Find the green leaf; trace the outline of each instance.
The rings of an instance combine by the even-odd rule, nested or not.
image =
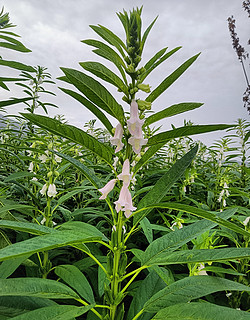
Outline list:
[[[65,68],[60,68],[65,74],[72,84],[86,96],[92,102],[115,118],[122,124],[124,124],[124,113],[121,105],[119,105],[115,99],[103,85],[91,77],[77,70]]]
[[[14,230],[19,231],[25,232],[36,235],[42,235],[51,233],[56,231],[55,229],[40,225],[34,223],[17,221],[5,220],[0,220],[0,228],[5,228]]]
[[[146,119],[144,123],[144,126],[146,126],[158,121],[167,117],[170,117],[175,115],[198,108],[204,104],[202,103],[198,103],[190,102],[188,103],[181,103],[173,105],[156,113],[153,114]]]
[[[47,279],[35,278],[11,278],[9,279],[0,279],[0,296],[28,296],[41,298],[56,299],[81,299],[72,289],[65,285],[56,281]]]
[[[6,214],[7,212],[11,210],[15,210],[17,211],[25,209],[26,211],[26,209],[31,210],[35,208],[29,205],[15,204],[11,204],[9,205],[5,205],[5,206],[0,208],[0,217],[3,218]],[[1,220],[0,223],[2,222]]]
[[[92,112],[103,124],[109,132],[113,135],[112,128],[113,130],[113,126],[105,115],[98,107],[93,104],[88,100],[84,97],[78,93],[68,89],[59,87],[60,91],[61,90],[72,97],[78,101]]]
[[[25,313],[32,310],[50,306],[54,306],[58,305],[52,300],[41,298],[36,298],[24,296],[4,296],[0,297],[0,318],[2,319],[1,317],[7,316],[7,319],[12,318],[15,316]]]
[[[123,57],[125,57],[124,51],[122,49],[126,50],[126,47],[122,40],[117,36],[110,30],[103,26],[99,25],[98,26],[90,25],[91,28],[100,36],[110,44],[116,47]]]
[[[149,138],[147,145],[153,145],[166,142],[172,139],[180,137],[193,135],[216,131],[220,130],[224,130],[232,127],[235,125],[219,124],[215,124],[213,125],[199,125],[185,126],[181,127],[168,131],[162,132],[153,136],[153,137]]]
[[[13,68],[19,70],[30,72],[36,72],[36,71],[33,67],[23,64],[19,62],[13,61],[9,61],[0,59],[0,65],[1,65]]]
[[[183,211],[202,218],[218,223],[218,224],[227,228],[233,231],[241,234],[247,237],[250,237],[250,233],[237,225],[223,219],[217,214],[212,213],[199,208],[197,208],[187,205],[179,203],[170,202],[166,203],[162,203],[155,205],[149,207],[154,208],[158,207],[161,208],[166,208],[175,210],[179,211]]]
[[[182,48],[183,47],[177,47],[173,49],[165,54],[160,58],[153,63],[149,68],[147,65],[147,69],[146,72],[141,75],[141,81],[144,81],[145,78],[158,66],[167,59],[171,56],[176,52]],[[147,62],[149,63],[152,61]]]
[[[99,179],[94,173],[94,171],[90,169],[81,162],[78,160],[73,158],[68,155],[57,152],[55,153],[59,155],[59,156],[68,161],[81,171],[86,178],[90,181],[92,185],[98,189],[102,187],[102,184]]]
[[[34,175],[34,173],[26,171],[20,171],[9,175],[8,177],[4,179],[4,182],[8,182],[14,180],[16,180],[20,178],[29,177],[33,177]]]
[[[202,270],[207,271],[214,272],[212,273],[227,274],[231,274],[241,276],[245,276],[245,274],[241,273],[238,272],[232,269],[219,267],[213,266],[208,266],[204,268],[202,268]]]
[[[0,277],[1,279],[5,279],[9,277],[25,260],[29,258],[29,255],[28,255],[17,258],[11,259],[4,261],[0,264]]]
[[[68,230],[64,230],[59,232],[52,232],[54,233],[39,236],[10,245],[0,250],[0,261],[3,261],[12,258],[35,253],[69,245],[73,245],[78,244],[100,240],[103,238],[101,233],[93,226],[83,223],[84,227],[81,231],[75,230],[73,235],[72,230],[68,226]]]
[[[80,316],[90,310],[93,306],[88,306],[80,307],[69,305],[58,305],[56,306],[46,307],[37,309],[18,316],[13,318],[15,320],[35,320],[33,319],[40,320],[71,320],[75,318],[73,317],[77,317]]]
[[[223,291],[227,290],[234,291],[250,291],[250,288],[240,283],[233,281],[217,277],[205,276],[194,276],[190,277],[187,277],[171,284],[165,288],[158,292],[148,300],[145,304],[143,308],[146,312],[150,312],[152,313],[157,312],[166,307],[177,304],[191,301],[197,299],[215,292]]]
[[[115,86],[128,96],[128,89],[127,87],[121,79],[114,73],[109,69],[102,64],[98,62],[80,62],[79,64],[86,70],[94,74],[103,80],[104,80],[110,83]]]
[[[229,308],[208,303],[200,303],[196,302],[194,303],[182,303],[163,309],[154,316],[151,320],[198,320],[196,319],[203,320],[223,320],[227,319],[236,320],[249,320],[249,313],[242,311]]]
[[[142,264],[147,265],[151,265],[151,262],[157,260],[159,255],[159,257],[165,256],[169,255],[172,251],[176,250],[193,239],[216,226],[217,223],[205,220],[201,220],[196,222],[173,232],[171,232],[153,241],[147,248],[143,256]],[[227,219],[232,216],[238,210],[234,208],[226,210],[222,213],[222,218]]]
[[[250,256],[250,248],[225,248],[221,249],[199,249],[177,251],[172,253],[169,253],[166,257],[166,252],[160,253],[149,261],[145,264],[148,265],[148,262],[150,263],[150,266],[155,265],[165,265],[185,263],[200,263],[205,262],[226,261],[238,259],[249,258]]]
[[[140,283],[134,295],[133,294],[133,299],[129,307],[127,319],[133,319],[133,318],[143,307],[146,302],[156,293],[166,287],[166,285],[164,281],[158,276],[156,272],[153,271],[148,274],[146,278],[142,281]],[[151,319],[152,315],[147,314],[143,314],[140,318],[140,320],[142,320]]]
[[[158,97],[169,87],[180,77],[193,62],[197,59],[200,54],[200,53],[196,55],[195,55],[185,62],[177,69],[170,75],[165,79],[163,81],[156,89],[152,91],[150,95],[146,98],[146,101],[151,102],[152,102]]]
[[[134,219],[134,224],[138,223],[141,219],[149,213],[153,209],[148,209],[138,213],[139,210],[154,204],[160,202],[162,198],[166,195],[168,191],[175,182],[180,178],[192,161],[196,154],[198,149],[198,145],[190,151],[175,163],[169,170],[169,171],[160,178],[155,185],[140,201],[137,206],[137,211],[133,214],[135,214]]]
[[[147,70],[158,60],[159,60],[164,53],[165,53],[168,47],[166,47],[164,48],[159,51],[145,64],[144,68]]]
[[[0,47],[2,47],[10,49],[17,51],[24,52],[31,52],[31,50],[27,48],[19,41],[13,38],[8,36],[0,35],[0,39],[6,40],[8,42],[0,42]]]
[[[60,265],[55,268],[55,272],[60,278],[77,292],[83,299],[92,304],[95,304],[95,301],[92,289],[87,279],[83,274],[76,266],[72,265]]]
[[[145,43],[149,33],[150,32],[158,17],[158,15],[147,28],[144,33],[142,37],[141,44],[141,51],[143,50]]]
[[[33,98],[29,98],[30,97],[26,98],[18,98],[20,99],[15,98],[7,100],[0,101],[0,108],[8,106],[15,104],[16,104],[28,101],[32,99]]]
[[[99,156],[108,163],[112,165],[112,159],[113,149],[105,145],[79,128],[69,125],[64,124],[57,120],[45,116],[28,113],[21,113],[23,116],[35,124],[53,133],[66,138],[72,141],[81,145],[90,150],[95,154]]]
[[[147,163],[150,158],[159,150],[165,145],[165,142],[163,143],[156,144],[148,148],[148,150],[144,153],[140,159],[136,164],[133,170],[134,174],[135,173],[146,163]]]

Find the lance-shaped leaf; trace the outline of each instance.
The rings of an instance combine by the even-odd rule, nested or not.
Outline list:
[[[144,123],[144,126],[146,126],[158,121],[167,117],[171,117],[175,115],[201,107],[203,104],[204,103],[199,103],[189,102],[187,103],[182,103],[173,105],[158,112],[153,114],[146,119]]]
[[[173,232],[171,232],[153,241],[147,248],[142,256],[142,264],[150,265],[152,260],[156,260],[158,256],[167,255],[171,252],[179,248],[193,239],[197,237],[207,231],[215,227],[218,223],[205,220],[201,220],[196,222]],[[221,215],[222,219],[227,219],[232,216],[237,210],[236,208],[232,208],[224,211]]]
[[[9,61],[0,59],[0,65],[9,67],[19,70],[21,70],[29,72],[36,72],[36,71],[33,67],[23,64],[19,62],[13,61]]]
[[[37,278],[12,278],[8,279],[0,279],[0,296],[28,296],[41,298],[56,299],[80,299],[76,292],[69,287],[63,284],[53,280]]]
[[[94,173],[94,171],[90,169],[81,162],[78,160],[73,158],[68,155],[57,152],[55,153],[58,154],[58,155],[68,161],[73,165],[79,169],[83,174],[91,183],[92,185],[98,189],[102,187],[102,184],[99,179]]]
[[[89,26],[100,36],[110,44],[116,47],[123,57],[125,57],[125,55],[123,49],[126,51],[126,47],[122,40],[112,32],[112,31],[101,25],[96,26],[92,25]]]
[[[158,15],[147,28],[144,33],[142,37],[141,44],[141,51],[143,50],[146,40],[150,32],[158,17]]]
[[[141,199],[137,206],[138,211],[144,208],[157,203],[161,201],[164,196],[165,196],[172,185],[180,178],[192,161],[196,154],[198,149],[198,145],[190,151],[180,159],[169,169],[167,173],[162,176],[157,182],[153,188]],[[135,225],[137,223],[153,209],[149,209],[139,212],[135,212],[134,221]]]
[[[107,146],[100,142],[96,139],[82,130],[78,128],[71,125],[64,124],[57,120],[45,116],[28,113],[21,113],[24,117],[40,127],[60,136],[61,136],[81,145],[90,150],[94,153],[99,156],[108,163],[111,164],[112,160],[113,149]]]
[[[219,320],[232,319],[245,320],[249,320],[249,314],[250,313],[246,312],[209,303],[202,303],[195,302],[191,303],[182,303],[163,309],[156,314],[151,320],[188,320],[186,319],[193,320],[215,320],[213,319]]]
[[[80,316],[90,310],[93,306],[89,305],[90,306],[79,307],[71,305],[55,305],[57,306],[46,307],[40,308],[21,315],[17,316],[11,319],[18,320],[30,320],[34,319],[39,320],[69,320],[76,319],[74,318]]]
[[[0,47],[2,47],[18,51],[23,52],[31,52],[31,50],[27,48],[19,41],[11,37],[3,35],[0,35],[0,39],[2,39],[6,41],[7,42],[0,42]]]
[[[55,268],[55,273],[66,283],[78,293],[83,299],[92,304],[96,303],[95,302],[95,301],[92,289],[87,279],[83,274],[76,266],[72,265],[60,265]]]
[[[14,230],[19,231],[25,232],[36,235],[42,235],[51,233],[56,231],[55,229],[33,223],[17,221],[5,220],[0,220],[0,228],[5,228]]]
[[[223,261],[228,261],[237,259],[250,258],[250,248],[224,248],[222,249],[204,249],[184,250],[173,252],[168,254],[164,253],[160,253],[148,261],[144,261],[147,266],[158,265],[165,265],[185,263],[195,263]]]
[[[26,97],[28,98],[14,98],[7,100],[0,101],[0,108],[9,106],[11,105],[20,103],[28,101],[32,99],[33,98]]]
[[[96,80],[80,71],[72,69],[65,68],[61,68],[61,69],[72,84],[85,95],[88,99],[115,118],[122,124],[124,124],[124,113],[121,105],[119,105],[115,99],[103,85]]]
[[[227,228],[233,231],[241,234],[247,237],[250,237],[250,233],[242,228],[235,224],[225,220],[218,214],[213,213],[202,209],[179,203],[169,202],[165,202],[167,203],[160,203],[156,205],[150,206],[152,208],[165,208],[179,211],[183,211],[199,217],[202,218],[218,223],[218,224]]]
[[[115,86],[128,96],[128,89],[127,87],[121,79],[114,73],[109,69],[102,64],[98,62],[80,62],[79,64],[86,70],[94,74],[103,80],[104,80],[110,83]]]
[[[152,102],[158,97],[169,87],[180,77],[193,62],[197,59],[200,54],[200,53],[192,57],[185,62],[170,75],[165,79],[162,82],[157,88],[152,91],[150,95],[146,98],[146,101],[151,102]]]
[[[145,64],[144,68],[147,70],[157,61],[161,58],[161,57],[166,51],[168,47],[166,47],[164,48],[159,51]]]
[[[59,87],[62,91],[69,95],[78,101],[92,112],[103,124],[110,133],[113,134],[112,132],[113,126],[103,112],[91,102],[87,99],[78,93],[69,89]]]
[[[161,290],[152,296],[144,305],[143,309],[147,312],[157,312],[166,307],[180,303],[188,302],[197,299],[215,292],[223,291],[227,290],[238,291],[245,291],[249,292],[250,288],[245,285],[229,280],[221,278],[209,276],[203,276],[198,276],[187,277],[171,284],[167,287]]]
[[[167,59],[171,56],[176,52],[182,48],[183,47],[177,47],[173,49],[165,54],[159,59],[149,67],[147,66],[146,72],[141,75],[141,81],[143,81],[154,69]],[[147,64],[151,62],[149,60],[149,62]]]
[[[83,223],[81,223],[85,226],[81,230],[73,228],[75,232],[72,232],[72,228],[69,227],[68,229],[44,235],[39,236],[10,245],[0,250],[0,261],[3,261],[12,258],[35,253],[69,245],[72,245],[84,243],[97,241],[103,239],[104,237],[100,231],[93,226]]]
[[[120,72],[126,84],[126,82],[127,82],[124,70],[126,67],[124,62],[120,56],[111,48],[107,45],[100,41],[90,39],[84,40],[82,42],[88,45],[95,46],[93,47],[99,48],[92,51],[102,57],[112,62],[113,62]]]
[[[216,131],[220,130],[224,130],[235,126],[236,125],[218,124],[214,124],[212,125],[197,125],[185,126],[181,127],[168,131],[162,132],[153,136],[153,137],[149,138],[148,143],[148,145],[153,145],[161,143],[163,143],[175,138],[192,135],[199,134]]]
[[[27,256],[18,257],[18,258],[11,259],[4,261],[0,264],[0,277],[1,279],[5,279],[9,277],[25,260],[29,258],[29,255],[25,255]],[[1,316],[1,312],[0,310],[0,314]],[[1,306],[0,309],[1,311]]]

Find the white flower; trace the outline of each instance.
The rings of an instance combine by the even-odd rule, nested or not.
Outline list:
[[[47,188],[47,184],[44,184],[41,190],[40,191],[41,194],[44,195],[46,194]]]
[[[57,193],[55,184],[50,184],[48,188],[48,189],[47,193],[48,197],[55,197]]]
[[[33,162],[30,162],[28,169],[28,171],[33,172],[34,165]]]
[[[110,141],[112,145],[114,145],[118,147],[115,149],[115,153],[120,151],[123,148],[124,144],[122,142],[123,132],[123,128],[121,124],[119,122],[116,127],[114,137],[111,137]]]
[[[129,186],[131,178],[130,169],[130,164],[129,159],[126,159],[123,164],[122,171],[122,173],[118,175],[118,179],[123,181],[123,185]]]
[[[98,189],[102,194],[102,196],[98,199],[106,199],[107,196],[109,192],[111,192],[113,189],[117,180],[115,179],[113,179],[109,181],[103,188],[99,189]]]
[[[39,180],[35,177],[34,177],[30,180],[34,181],[38,181]]]
[[[249,224],[250,216],[248,217],[243,221],[243,225],[247,226],[248,222]]]
[[[40,163],[45,163],[48,158],[45,154],[43,154],[38,157],[38,159],[42,162]]]
[[[62,158],[57,155],[55,155],[55,158],[54,158],[57,163],[60,163],[62,160]]]

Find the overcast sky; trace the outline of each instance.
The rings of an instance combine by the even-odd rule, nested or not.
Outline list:
[[[246,85],[241,66],[233,49],[227,25],[227,18],[233,14],[236,20],[237,32],[242,45],[249,51],[247,41],[249,37],[249,19],[247,13],[242,8],[242,1],[238,0],[157,0],[153,1],[149,0],[140,1],[136,0],[70,0],[66,1],[58,0],[2,0],[5,10],[10,13],[11,22],[18,26],[12,30],[22,36],[22,42],[33,51],[28,54],[18,54],[7,49],[1,55],[7,60],[15,60],[35,66],[39,65],[47,67],[54,80],[61,75],[60,67],[65,67],[81,69],[77,62],[84,61],[101,61],[106,64],[106,60],[101,60],[91,51],[91,47],[83,44],[80,40],[91,38],[98,39],[97,35],[89,28],[90,24],[96,25],[100,24],[109,28],[124,39],[123,29],[116,12],[143,5],[142,17],[144,30],[158,14],[158,19],[149,36],[145,47],[142,65],[155,53],[163,47],[168,46],[169,50],[182,45],[182,49],[177,52],[150,75],[147,80],[153,89],[168,75],[188,58],[200,52],[202,53],[196,61],[168,90],[153,103],[153,110],[158,111],[173,104],[184,102],[203,102],[204,106],[196,110],[164,120],[160,123],[165,131],[169,129],[172,122],[175,126],[183,126],[183,119],[190,120],[196,124],[233,123],[239,118],[244,118],[249,120],[249,116],[242,103],[242,95],[245,90]],[[69,123],[83,128],[84,123],[93,118],[92,114],[81,105],[55,87],[46,87],[56,92],[57,98],[45,97],[46,102],[52,102],[58,105],[59,109],[50,109],[50,115],[63,114]],[[201,140],[209,144],[222,134],[205,134]],[[8,108],[9,112],[23,111],[21,105]],[[122,95],[112,90],[119,103],[124,105],[121,99]],[[22,97],[21,93],[17,91],[11,91],[12,95]],[[1,99],[7,97],[8,93],[1,91]],[[66,86],[63,82],[57,81],[58,86]],[[10,70],[4,69],[4,76]]]

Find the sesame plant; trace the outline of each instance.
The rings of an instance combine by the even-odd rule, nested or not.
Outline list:
[[[195,160],[199,147],[186,136],[230,128],[231,124],[193,125],[189,124],[160,133],[150,126],[160,120],[201,107],[203,103],[187,102],[164,107],[158,112],[153,112],[153,104],[198,58],[199,54],[190,58],[168,76],[153,91],[145,79],[159,66],[182,48],[171,49],[163,48],[142,66],[142,56],[146,40],[156,20],[142,33],[142,8],[136,8],[129,12],[124,11],[117,14],[125,30],[125,42],[110,30],[101,25],[90,27],[100,36],[101,40],[88,39],[81,42],[96,48],[92,51],[108,61],[108,67],[99,62],[79,62],[84,71],[66,68],[60,68],[64,74],[60,79],[71,88],[59,88],[83,105],[99,119],[104,127],[104,132],[93,130],[94,123],[88,123],[86,132],[57,119],[35,114],[30,111],[21,115],[36,126],[32,136],[27,136],[25,153],[26,159],[26,174],[18,178],[33,178],[26,183],[31,195],[26,200],[28,219],[16,215],[11,219],[8,215],[0,221],[0,226],[13,242],[0,250],[0,303],[4,319],[12,318],[17,320],[28,319],[146,320],[151,319],[249,319],[248,309],[236,310],[233,304],[229,307],[227,294],[235,291],[249,294],[247,283],[218,276],[231,265],[249,258],[250,250],[247,245],[240,247],[231,242],[226,247],[219,242],[217,232],[225,231],[249,239],[249,225],[228,221],[237,215],[238,206],[202,206],[191,197],[196,188],[195,181],[200,174]],[[174,148],[177,139],[183,150],[165,166],[164,161],[156,162],[158,155]],[[121,105],[104,85],[104,81],[115,87],[121,95]],[[218,185],[225,190],[221,197],[229,191],[223,179]],[[22,265],[25,270],[21,276],[16,276],[15,271]],[[11,175],[5,178],[5,182],[12,181],[19,177]],[[114,129],[111,123],[110,116],[117,122]],[[149,174],[148,170],[155,170],[154,175]],[[141,93],[147,98],[141,99]],[[112,63],[117,72],[113,71]]]

